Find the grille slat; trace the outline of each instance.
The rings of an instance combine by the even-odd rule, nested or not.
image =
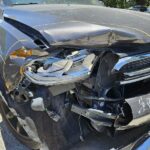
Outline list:
[[[150,67],[150,58],[146,58],[144,59],[143,59],[131,62],[123,66],[120,70],[122,72],[131,72],[143,69],[148,68]]]

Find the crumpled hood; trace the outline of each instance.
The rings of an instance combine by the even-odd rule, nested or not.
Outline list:
[[[150,43],[150,30],[149,26],[150,22],[150,14],[143,13],[126,10],[116,9],[98,6],[73,5],[32,5],[28,6],[19,6],[3,8],[5,9],[4,13],[6,17],[11,18],[27,25],[31,27],[40,32],[51,45],[110,45],[117,42],[122,42],[145,43]]]

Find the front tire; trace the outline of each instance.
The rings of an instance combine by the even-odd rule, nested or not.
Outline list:
[[[16,116],[15,117],[5,103],[1,100],[0,101],[0,108],[2,117],[7,126],[13,135],[23,144],[30,148],[35,150],[40,148],[40,143],[37,142],[31,139],[23,128],[20,124]]]

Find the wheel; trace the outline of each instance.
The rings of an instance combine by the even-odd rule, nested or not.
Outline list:
[[[3,119],[10,130],[15,137],[22,143],[32,149],[39,149],[40,145],[41,144],[34,141],[30,138],[29,137],[25,130],[24,129],[20,124],[16,116],[13,115],[13,114],[7,106],[1,99],[0,101],[0,106],[1,114],[3,118]]]

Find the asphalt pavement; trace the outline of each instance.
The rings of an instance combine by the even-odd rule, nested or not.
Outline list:
[[[0,114],[0,150],[29,150],[28,148],[23,145],[17,140],[16,139],[10,132],[7,127],[4,121],[2,121],[2,118]]]
[[[81,142],[77,144],[75,144],[77,145],[70,150],[107,150],[120,148],[124,150],[129,150],[129,145],[131,144],[138,138],[142,135],[150,130],[150,126],[149,125],[145,125],[147,126],[144,126],[127,131],[120,132],[116,133],[116,136],[114,137],[109,137],[103,133],[104,134],[95,134],[97,133],[91,134],[85,138],[85,142]],[[28,148],[23,145],[17,140],[15,138],[9,131],[5,123],[5,122],[2,121],[2,117],[0,115],[0,150],[29,150]]]

